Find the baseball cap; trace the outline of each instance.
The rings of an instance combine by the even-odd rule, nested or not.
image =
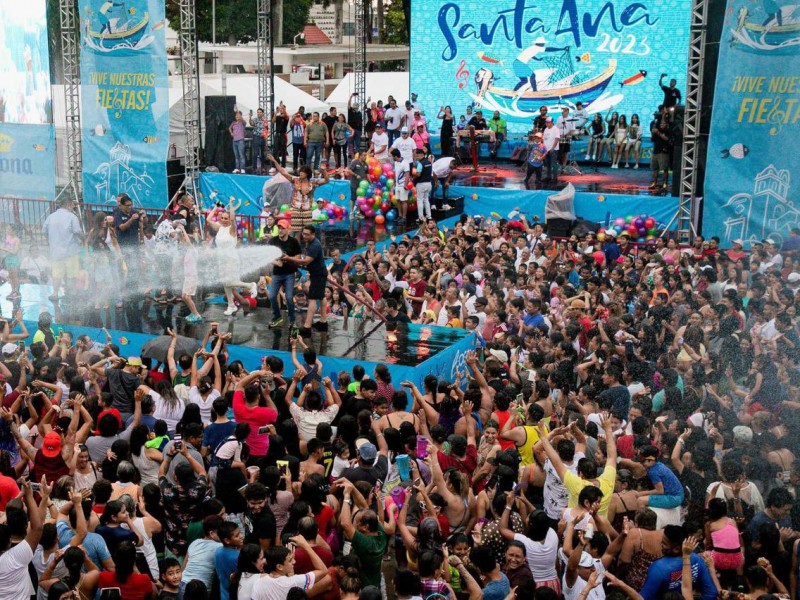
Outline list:
[[[42,452],[45,457],[50,458],[56,457],[61,452],[62,442],[60,435],[54,431],[50,431],[44,438],[42,446]]]
[[[793,283],[797,283],[800,279],[800,273],[799,273],[794,272],[789,274],[787,278],[788,282]],[[3,348],[3,352],[5,353],[6,352],[5,348],[10,344],[6,344]]]
[[[144,366],[143,365],[141,358],[137,356],[133,356],[128,358],[126,362],[127,366],[140,367]]]
[[[15,353],[17,349],[16,345],[12,343],[7,343],[2,346],[2,353],[6,355],[11,355]]]
[[[732,241],[732,244],[736,244],[740,246],[744,246],[744,241],[740,238],[739,238]]]
[[[290,228],[290,223],[287,219],[282,219],[277,222],[277,226],[280,228],[284,228],[286,229]]]
[[[591,555],[587,552],[583,550],[579,563],[579,567],[589,568],[594,566],[594,560]]]
[[[551,122],[553,121],[552,117],[548,117],[544,120],[547,122]]]
[[[750,443],[753,438],[753,433],[751,427],[740,425],[733,428],[733,435],[734,441],[741,443]]]
[[[377,455],[377,449],[372,443],[368,442],[363,444],[362,444],[358,450],[359,455],[364,461],[369,462],[374,461]]]
[[[404,133],[408,133],[409,131],[407,127],[403,127],[401,130],[401,134]]]
[[[508,362],[508,355],[505,350],[495,349],[489,350],[489,354],[504,364]]]
[[[543,136],[541,132],[536,132],[533,137],[536,138],[542,138]]]
[[[380,128],[381,130],[383,127],[384,126],[380,123],[376,123],[375,128],[376,126],[376,129]]]

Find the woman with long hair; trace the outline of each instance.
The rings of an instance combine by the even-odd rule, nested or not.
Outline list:
[[[455,125],[454,116],[451,107],[448,105],[440,108],[437,118],[442,121],[440,132],[440,143],[443,158],[451,156],[453,138]]]
[[[299,169],[296,177],[287,172],[270,153],[268,158],[283,177],[293,185],[291,229],[293,233],[298,234],[304,226],[312,224],[312,208],[314,204],[314,195],[317,187],[327,184],[329,180],[328,174],[325,168],[320,167],[321,180],[312,180],[313,172],[310,166],[305,165]]]
[[[256,580],[260,577],[263,572],[265,561],[263,551],[259,545],[255,544],[245,544],[241,549],[239,553],[236,571],[231,576],[229,587],[229,596],[230,600],[250,600],[253,586]]]
[[[634,162],[633,169],[639,169],[639,163],[642,138],[642,128],[638,114],[632,114],[630,124],[628,130],[628,139],[625,148],[625,163],[624,167],[628,169],[629,163],[629,158],[631,150],[633,150],[633,158]]]
[[[131,520],[131,516],[128,512],[126,505],[122,502],[118,500],[110,500],[105,506],[103,513],[100,518],[100,525],[95,529],[95,533],[101,536],[105,541],[110,553],[113,555],[122,542],[130,542],[139,546],[144,542]],[[128,529],[121,527],[124,523]]]
[[[144,445],[149,440],[149,428],[145,425],[139,425],[133,428],[130,438],[131,454],[132,461],[140,475],[140,480],[142,485],[149,483],[158,483],[158,472],[160,464],[163,459],[162,453],[158,450],[154,448],[149,448]]]
[[[47,599],[56,598],[60,599],[68,592],[77,592],[79,600],[88,600],[93,599],[97,588],[100,572],[98,568],[88,557],[82,548],[70,545],[63,553],[57,553],[40,577],[39,587],[47,593]],[[63,564],[68,574],[59,578],[54,578],[53,574],[59,562]],[[74,600],[75,596],[71,596],[70,600]]]
[[[105,571],[100,574],[98,582],[98,587],[101,591],[107,588],[120,588],[120,600],[154,600],[157,596],[157,591],[155,585],[147,575],[135,573],[136,549],[132,543],[127,541],[119,544],[113,555],[115,571]]]
[[[374,370],[374,375],[378,388],[374,397],[385,399],[387,403],[391,402],[395,389],[391,382],[391,376],[387,366],[381,363],[377,365]]]
[[[609,162],[612,162],[613,156],[612,149],[612,145],[615,140],[616,132],[619,122],[619,113],[615,111],[609,115],[607,115],[605,121],[607,125],[606,133],[600,142],[599,151],[596,157],[596,162],[601,162],[603,159],[603,152],[607,149],[609,158]]]
[[[626,115],[621,115],[615,132],[614,141],[614,153],[611,168],[619,168],[619,163],[627,146],[629,131]]]
[[[291,475],[284,477],[276,466],[269,466],[261,470],[260,480],[268,490],[268,503],[275,518],[277,535],[280,540],[283,529],[289,518],[289,513],[296,496],[290,488],[291,483]]]

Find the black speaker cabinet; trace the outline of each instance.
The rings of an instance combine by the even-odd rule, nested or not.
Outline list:
[[[216,166],[222,172],[231,172],[235,164],[231,138],[228,128],[235,118],[234,111],[236,96],[205,96],[205,152],[204,156],[206,165]]]
[[[558,219],[552,218],[547,220],[546,225],[547,235],[550,237],[569,237],[573,222],[573,221],[566,219]]]

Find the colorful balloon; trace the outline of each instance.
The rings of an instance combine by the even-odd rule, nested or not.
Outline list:
[[[384,216],[385,215],[379,214],[375,216],[375,223],[379,225],[380,225],[384,224],[386,220]]]
[[[592,256],[595,261],[598,265],[603,265],[603,264],[605,260],[605,255],[602,251],[598,250],[594,252],[593,252]]]

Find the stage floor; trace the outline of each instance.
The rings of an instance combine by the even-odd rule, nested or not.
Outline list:
[[[648,187],[653,178],[649,165],[640,165],[639,169],[627,168],[612,169],[606,164],[596,165],[592,163],[578,164],[579,174],[569,167],[566,174],[559,175],[558,184],[546,184],[530,189],[559,190],[571,182],[577,191],[631,195],[654,196],[664,195],[663,190],[653,190]],[[463,165],[456,169],[453,178],[453,185],[477,187],[487,187],[524,190],[525,166],[518,166],[507,161],[499,161],[496,165],[484,160],[479,163],[478,172],[473,171],[471,165]]]
[[[340,317],[329,317],[329,332],[312,331],[312,336],[304,341],[321,355],[407,366],[416,366],[440,353],[468,335],[465,330],[416,325],[386,324],[380,321],[350,318],[346,321]],[[164,305],[151,301],[139,302],[142,334],[163,335],[171,327],[177,334],[201,340],[210,327],[210,322],[217,322],[221,333],[231,333],[234,345],[275,350],[290,351],[288,319],[284,310],[284,323],[279,329],[270,329],[272,308],[259,307],[245,311],[241,309],[231,317],[223,315],[226,304],[209,301],[197,304],[204,321],[191,325],[184,319],[188,312],[182,303]],[[46,310],[55,316],[55,321],[68,330],[70,324],[126,331],[130,330],[126,314],[131,305],[131,299],[126,299],[121,308],[114,305],[106,309],[93,309],[87,297],[63,298],[56,307],[48,298],[52,287],[24,283],[20,289],[22,297],[18,304],[23,310],[23,319],[35,322],[41,312]],[[0,289],[0,307],[5,318],[10,318],[16,306],[6,300],[11,288],[5,283]],[[306,313],[299,312],[297,318],[299,323]],[[210,293],[208,299],[217,298],[216,294]]]

